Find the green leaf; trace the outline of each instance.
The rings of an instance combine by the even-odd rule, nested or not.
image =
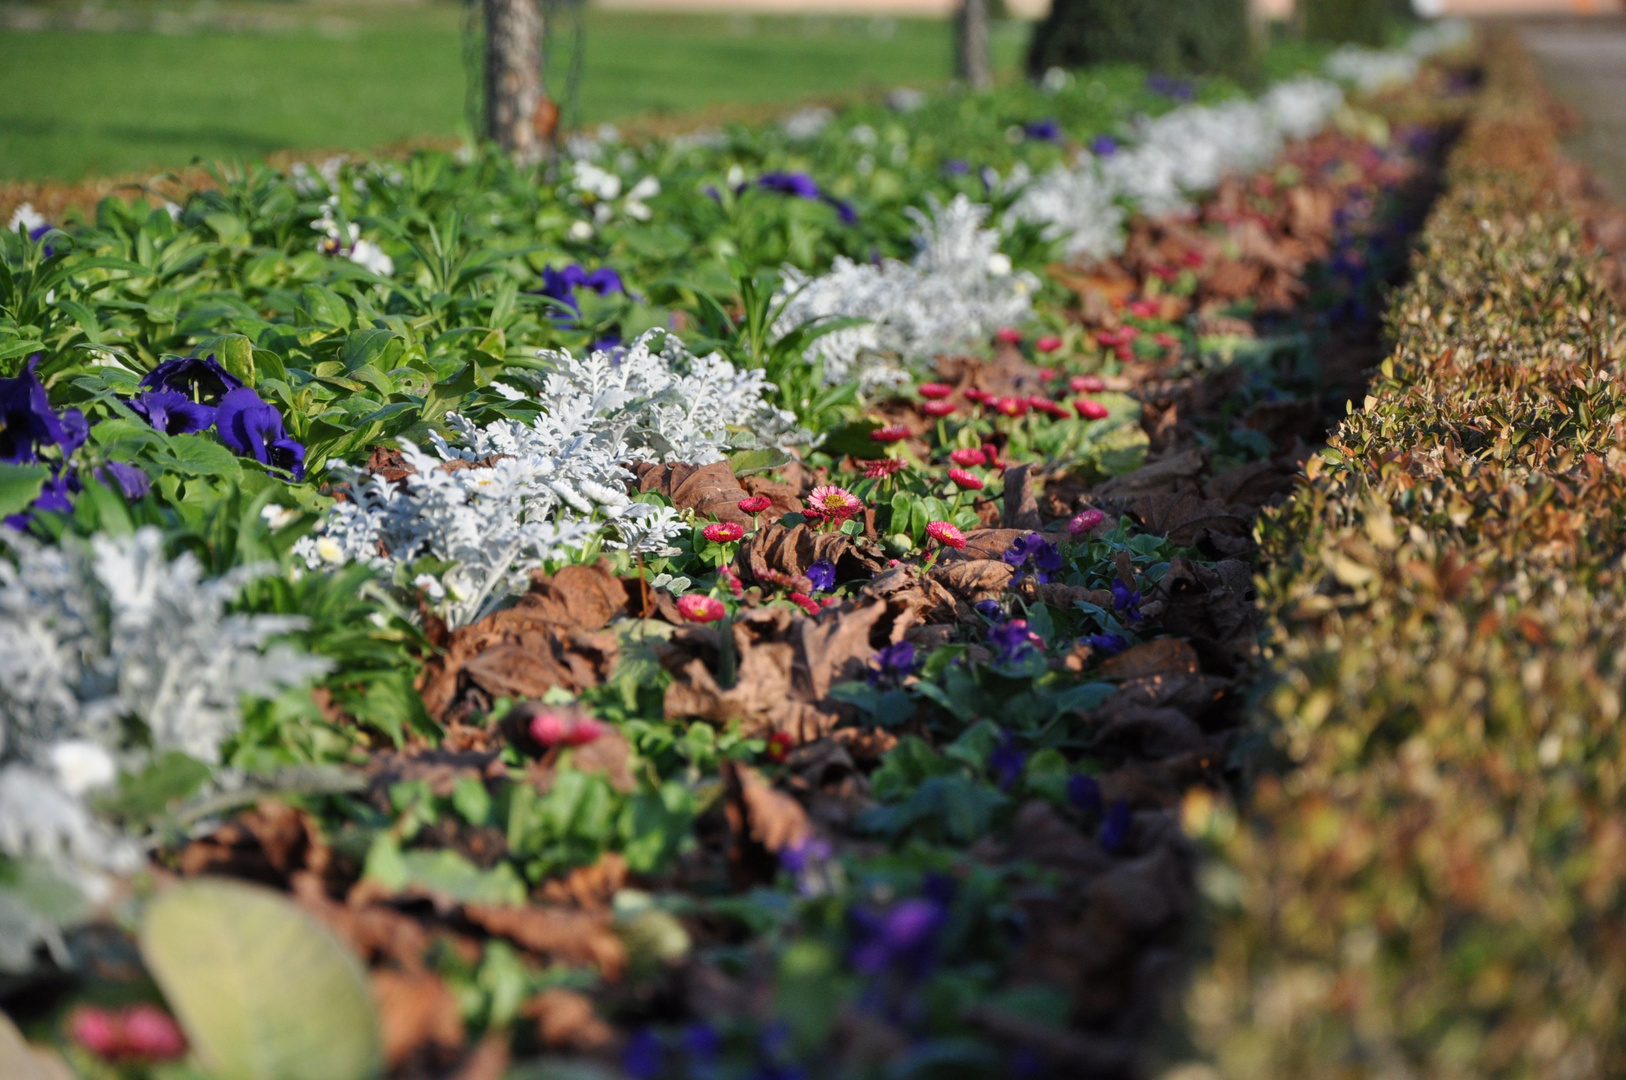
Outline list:
[[[0,518],[25,511],[38,497],[51,472],[47,465],[22,465],[0,464]]]
[[[184,1028],[201,1063],[219,1080],[362,1080],[379,1072],[379,1030],[362,964],[328,930],[284,897],[265,889],[231,881],[202,879],[178,885],[160,895],[148,908],[138,937],[142,956]]]
[[[791,458],[787,452],[774,448],[765,448],[736,453],[730,457],[730,463],[737,478],[770,471],[778,468],[789,462]]]

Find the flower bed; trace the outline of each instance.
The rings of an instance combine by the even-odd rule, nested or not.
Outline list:
[[[1623,235],[1556,155],[1552,117],[1532,67],[1511,35],[1496,37],[1484,96],[1449,167],[1447,191],[1427,225],[1415,274],[1392,310],[1395,345],[1365,403],[1345,420],[1291,502],[1262,525],[1263,546],[1277,568],[1264,580],[1273,665],[1282,673],[1263,703],[1288,769],[1265,771],[1241,820],[1206,798],[1187,804],[1187,821],[1216,852],[1208,889],[1219,925],[1214,962],[1192,993],[1190,1015],[1199,1043],[1224,1076],[1614,1076],[1626,1066],[1619,999],[1623,954],[1617,942],[1623,872],[1619,851],[1621,593],[1622,331],[1618,269],[1596,238]]]
[[[1373,353],[1381,289],[1401,271],[1443,131],[1389,123],[1322,80],[1299,76],[1250,101],[1228,90],[1109,70],[983,96],[894,99],[892,104],[632,147],[602,135],[534,175],[491,156],[250,172],[151,213],[110,201],[69,229],[20,213],[5,248],[0,498],[10,559],[0,562],[0,912],[8,929],[0,962],[33,997],[32,1033],[128,1072],[186,1052],[167,1003],[201,1067],[227,1076],[500,1075],[507,1065],[645,1076],[1128,1075],[1179,961],[1195,901],[1193,852],[1177,821],[1184,791],[1224,781],[1255,659],[1252,519],[1284,494]],[[1450,65],[1429,64],[1412,90],[1462,105]],[[108,915],[139,927],[140,968]]]

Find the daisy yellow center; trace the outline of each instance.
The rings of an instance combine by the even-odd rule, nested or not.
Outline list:
[[[838,493],[832,493],[825,496],[823,500],[823,506],[828,509],[843,509],[847,504],[846,497]]]

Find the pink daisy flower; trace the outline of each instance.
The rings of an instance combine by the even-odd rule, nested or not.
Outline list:
[[[953,451],[950,455],[950,459],[955,465],[963,467],[978,467],[988,464],[987,458],[983,450],[979,448],[964,448]]]
[[[1097,509],[1091,508],[1083,511],[1073,517],[1070,521],[1068,527],[1069,533],[1074,536],[1081,536],[1088,533],[1105,521],[1106,517],[1104,513]]]
[[[952,402],[944,400],[931,400],[924,402],[921,406],[921,411],[927,415],[936,418],[941,418],[951,415],[957,411],[957,407]]]
[[[893,459],[878,459],[859,462],[864,472],[865,477],[871,479],[882,479],[890,477],[902,470],[906,464],[903,460]]]
[[[720,600],[707,596],[696,594],[688,594],[677,599],[676,605],[680,615],[689,622],[705,624],[718,621],[726,615],[726,608]]]
[[[743,512],[754,515],[770,509],[773,500],[766,496],[751,496],[738,502],[738,508]]]
[[[1078,400],[1075,404],[1079,415],[1084,418],[1092,420],[1105,419],[1109,414],[1107,407],[1098,402],[1091,399],[1086,398]]]
[[[1021,330],[1013,328],[1002,328],[995,333],[996,341],[1002,344],[1019,345],[1024,339],[1024,335]]]
[[[945,546],[960,550],[966,547],[967,541],[960,529],[951,523],[943,521],[935,521],[928,524],[926,531],[928,536]]]
[[[860,500],[845,489],[834,485],[826,485],[815,488],[805,501],[810,516],[840,520],[845,520],[862,510],[863,504]]]
[[[948,477],[956,486],[969,490],[982,490],[985,486],[984,482],[972,473],[960,468],[950,468],[948,472]]]
[[[1106,390],[1106,383],[1097,375],[1079,375],[1071,378],[1069,382],[1070,389],[1076,393],[1098,393]]]
[[[1054,335],[1048,335],[1038,339],[1035,343],[1035,349],[1041,353],[1051,353],[1060,350],[1063,344],[1062,338]]]
[[[604,724],[591,716],[577,715],[568,712],[549,709],[538,713],[529,721],[528,733],[539,744],[549,747],[572,747],[584,745],[597,739],[607,730]]]
[[[917,391],[921,397],[930,400],[940,400],[950,397],[953,392],[953,387],[943,383],[928,383],[920,386]]]

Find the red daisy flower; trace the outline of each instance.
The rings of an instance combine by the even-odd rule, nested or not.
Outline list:
[[[1079,375],[1071,378],[1069,385],[1072,391],[1076,393],[1098,393],[1106,389],[1105,382],[1097,375]]]
[[[1098,402],[1091,399],[1086,398],[1078,400],[1075,404],[1078,414],[1085,419],[1096,420],[1106,418],[1109,414],[1107,407]]]
[[[954,388],[948,384],[940,383],[928,383],[920,386],[917,391],[921,397],[930,400],[938,400],[947,398],[952,395]]]
[[[901,424],[892,424],[877,429],[870,432],[870,440],[881,443],[894,443],[908,438],[910,433],[907,427]]]
[[[1041,353],[1049,353],[1058,351],[1062,348],[1063,342],[1059,336],[1048,335],[1038,339],[1035,343],[1035,349]]]
[[[771,498],[764,496],[751,496],[738,502],[738,508],[743,512],[754,515],[770,509],[772,502]]]
[[[987,458],[983,450],[978,448],[963,448],[953,451],[950,455],[950,460],[956,465],[964,467],[976,467],[988,464]]]
[[[952,467],[948,472],[948,477],[956,486],[969,490],[982,490],[985,485],[981,479],[966,470]]]
[[[942,400],[925,401],[921,406],[921,411],[927,415],[936,418],[946,417],[955,413],[958,409],[953,402]]]
[[[739,540],[744,537],[745,529],[740,525],[733,522],[717,522],[704,527],[702,533],[706,540],[716,543],[725,543]]]

